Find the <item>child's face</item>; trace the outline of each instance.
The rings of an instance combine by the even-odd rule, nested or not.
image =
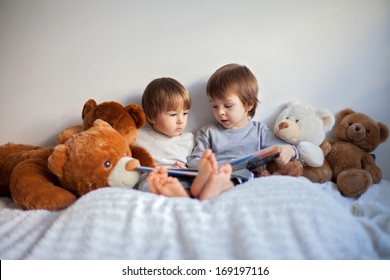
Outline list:
[[[174,111],[169,111],[160,113],[153,121],[152,119],[152,124],[153,130],[166,135],[170,137],[173,137],[181,135],[185,128],[187,124],[189,110],[182,109],[178,109]]]
[[[253,105],[251,106],[245,106],[242,102],[237,95],[230,95],[225,98],[221,99],[209,99],[213,109],[213,113],[216,120],[227,129],[241,128],[247,125],[249,121],[248,112],[252,109]]]

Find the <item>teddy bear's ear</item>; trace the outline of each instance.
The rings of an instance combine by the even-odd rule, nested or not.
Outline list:
[[[84,105],[82,112],[82,119],[84,120],[85,117],[88,113],[90,111],[96,107],[97,105],[96,101],[93,99],[89,99]]]
[[[82,131],[83,131],[83,129],[81,125],[74,125],[76,126],[69,127],[65,129],[60,133],[59,134],[56,140],[56,145],[63,144],[74,135]]]
[[[127,112],[131,115],[135,122],[137,129],[141,128],[145,125],[146,121],[145,113],[144,112],[141,107],[136,104],[131,104],[125,107],[125,108]]]
[[[380,122],[378,122],[378,125],[380,129],[380,143],[382,143],[386,141],[389,135],[389,131],[387,126],[384,124]]]
[[[286,108],[291,107],[299,103],[296,103],[298,102],[291,100],[293,101],[289,101],[286,105]]]
[[[333,127],[335,123],[335,117],[330,111],[326,109],[321,109],[323,110],[317,110],[316,113],[318,117],[322,120],[324,128],[325,133],[326,132],[330,131]]]
[[[63,167],[66,162],[68,159],[69,149],[66,145],[62,144],[55,146],[55,147],[51,155],[49,156],[48,161],[48,166],[51,171],[58,177],[61,178],[63,175]]]
[[[345,109],[344,109],[337,113],[336,118],[336,124],[339,124],[342,119],[346,116],[350,114],[356,113],[351,109],[347,109],[349,108]]]

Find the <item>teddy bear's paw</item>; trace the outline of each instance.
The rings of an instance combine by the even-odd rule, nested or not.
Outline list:
[[[366,169],[370,174],[372,178],[373,182],[373,184],[376,184],[380,182],[382,178],[382,172],[380,168],[376,166],[371,166]]]
[[[10,189],[13,200],[22,208],[28,210],[34,209],[57,210],[65,208],[77,200],[76,196],[67,190],[59,186],[57,179],[50,171],[47,166],[47,160],[40,158],[31,158],[20,163],[13,169],[12,176],[10,180]]]
[[[303,176],[315,183],[324,183],[330,181],[332,177],[332,171],[329,166],[325,162],[323,166],[317,168],[306,166],[303,169]]]
[[[337,177],[337,185],[341,193],[346,196],[351,197],[355,197],[360,195],[365,192],[368,188],[373,183],[371,175],[367,171],[358,169],[356,170],[346,170],[340,173]]]
[[[323,165],[324,161],[324,154],[321,148],[320,147],[308,142],[301,142],[297,147],[300,157],[308,166],[315,167],[319,167]]]
[[[331,150],[331,143],[327,140],[323,142],[320,146],[321,150],[322,149],[324,156],[328,155]]]
[[[39,190],[39,192],[32,192],[25,196],[22,194],[13,194],[12,196],[15,202],[22,208],[26,210],[42,209],[52,211],[60,210],[67,207],[76,201],[76,196],[64,189],[52,186],[44,190]]]

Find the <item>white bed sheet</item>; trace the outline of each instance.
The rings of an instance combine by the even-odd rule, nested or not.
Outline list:
[[[358,199],[346,198],[340,195],[333,183],[314,184],[302,177],[272,176],[252,180],[242,185],[238,186],[214,199],[203,201],[186,198],[169,198],[139,191],[119,188],[106,188],[91,192],[66,209],[58,212],[51,212],[43,210],[25,211],[20,209],[8,198],[0,198],[0,259],[390,259],[390,182],[384,180],[379,184],[374,185]]]

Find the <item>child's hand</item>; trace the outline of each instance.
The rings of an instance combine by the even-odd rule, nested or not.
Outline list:
[[[176,161],[175,166],[181,169],[187,169],[187,167],[183,164],[181,162],[177,162]]]
[[[277,157],[275,161],[278,163],[287,164],[292,158],[296,156],[295,154],[295,150],[289,145],[284,145],[280,147],[280,152],[279,157]]]

